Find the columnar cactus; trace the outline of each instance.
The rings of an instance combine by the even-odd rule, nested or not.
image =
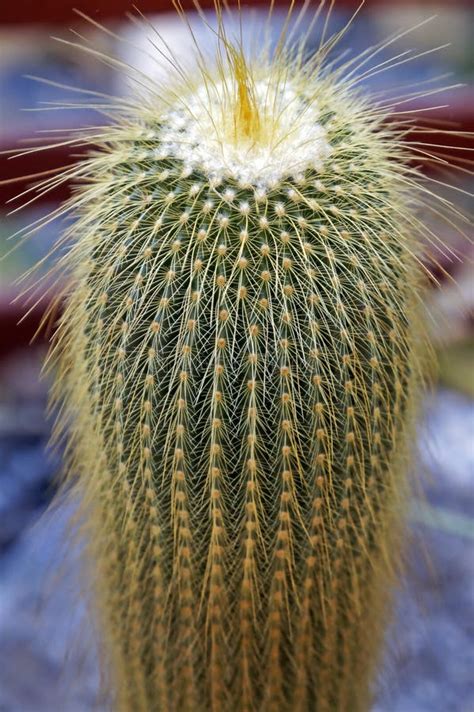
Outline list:
[[[83,181],[71,203],[77,219],[70,231],[76,241],[64,259],[70,278],[53,354],[57,366],[56,397],[62,405],[60,427],[67,423],[73,488],[82,500],[96,585],[96,596],[116,707],[120,712],[285,712],[366,710],[370,703],[372,671],[378,656],[391,585],[399,564],[397,536],[401,519],[412,404],[422,380],[419,244],[422,227],[413,209],[420,195],[396,128],[386,124],[386,114],[353,88],[353,69],[324,67],[324,59],[332,39],[307,61],[301,45],[249,58],[220,29],[217,69],[204,65],[161,96],[158,89],[123,103],[113,124],[94,134],[97,147],[78,168]]]

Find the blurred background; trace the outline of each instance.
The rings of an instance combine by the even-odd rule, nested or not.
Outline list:
[[[48,141],[55,131],[95,125],[104,118],[90,109],[71,106],[84,98],[56,85],[71,85],[116,95],[131,91],[125,80],[108,65],[51,38],[55,36],[77,42],[71,28],[101,53],[113,54],[166,82],[166,71],[152,67],[141,51],[150,33],[124,17],[131,5],[123,0],[78,0],[74,5],[127,41],[120,41],[74,14],[67,0],[10,0],[0,6],[0,335],[0,712],[87,712],[106,709],[98,694],[94,638],[78,602],[80,575],[74,551],[63,549],[66,513],[60,508],[40,519],[54,493],[54,479],[62,457],[47,448],[52,420],[46,414],[47,379],[39,376],[49,334],[42,330],[31,343],[54,289],[27,301],[23,292],[28,283],[17,279],[48,252],[64,225],[64,219],[52,219],[21,245],[15,233],[50,213],[70,192],[67,183],[19,209],[34,193],[15,198],[35,182],[17,179],[74,162],[82,149],[64,147],[12,157],[11,151],[25,153],[36,135]],[[410,504],[410,526],[414,536],[409,570],[397,599],[397,616],[387,638],[387,655],[379,681],[374,712],[474,712],[474,363],[472,250],[446,225],[435,228],[462,259],[444,259],[436,274],[441,286],[430,293],[430,311],[434,314],[432,335],[440,360],[439,382],[423,404],[418,431],[416,473],[425,493]],[[412,62],[399,61],[389,72],[375,74],[365,82],[368,92],[400,95],[402,86],[442,76],[439,86],[464,85],[405,105],[430,132],[428,141],[439,144],[442,156],[466,169],[466,147],[474,147],[466,133],[474,129],[473,58],[472,34],[474,15],[470,2],[369,0],[338,48],[356,54],[395,32],[405,30],[435,14],[436,18],[377,56],[377,63],[410,49],[421,52],[450,43],[440,51],[424,54]],[[137,3],[185,63],[191,50],[187,34],[166,0],[143,0]],[[446,171],[429,175],[442,182],[455,180],[459,193],[437,188],[468,212],[473,181],[464,170],[453,177]],[[340,29],[358,4],[350,0],[337,0],[329,29]],[[264,2],[248,3],[249,22],[258,23],[264,15]],[[274,16],[275,33],[283,20],[284,2]],[[461,133],[443,137],[432,130],[447,128]],[[310,40],[316,48],[321,33],[317,26]],[[46,78],[54,84],[35,82],[29,75]],[[196,15],[191,13],[191,23],[201,32]],[[212,41],[208,32],[202,46]]]

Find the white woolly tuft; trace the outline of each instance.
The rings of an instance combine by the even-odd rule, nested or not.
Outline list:
[[[321,170],[332,149],[327,139],[325,129],[319,122],[319,110],[314,100],[306,97],[288,82],[280,83],[270,79],[255,82],[254,93],[263,121],[270,129],[266,134],[265,141],[258,141],[245,137],[230,142],[228,136],[232,129],[232,114],[229,98],[236,90],[229,92],[229,86],[224,82],[203,84],[186,100],[186,106],[175,108],[166,114],[160,137],[163,144],[163,152],[182,160],[189,169],[196,168],[208,175],[218,179],[231,178],[242,184],[266,186],[274,184],[287,177],[295,177],[308,169]]]

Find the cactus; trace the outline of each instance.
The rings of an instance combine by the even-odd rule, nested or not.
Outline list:
[[[64,239],[75,238],[60,264],[70,275],[51,360],[57,371],[54,397],[61,406],[58,428],[68,434],[68,485],[81,501],[104,649],[116,708],[121,711],[305,712],[366,711],[401,554],[399,535],[406,503],[406,472],[413,408],[424,379],[421,246],[422,225],[416,211],[423,190],[400,139],[404,126],[387,125],[384,106],[375,106],[355,87],[354,61],[333,68],[325,62],[332,37],[308,60],[302,43],[291,49],[285,41],[249,59],[238,42],[231,43],[220,20],[217,69],[198,61],[200,69],[160,96],[157,89],[121,103],[113,124],[93,133],[96,149],[76,169],[82,182],[70,204],[77,218]]]

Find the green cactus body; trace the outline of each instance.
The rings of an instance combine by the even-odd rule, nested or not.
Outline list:
[[[78,474],[74,486],[83,503],[104,639],[118,711],[285,712],[367,710],[372,672],[379,650],[389,592],[399,557],[397,544],[411,408],[421,381],[417,221],[410,207],[414,185],[395,131],[384,126],[384,113],[353,92],[341,73],[323,71],[319,55],[307,65],[287,51],[253,65],[224,42],[228,73],[198,76],[194,85],[181,86],[162,103],[154,97],[131,109],[98,139],[99,150],[81,164],[85,181],[72,202],[78,218],[71,231],[77,239],[66,258],[72,277],[53,355],[60,369],[55,392],[69,423],[70,470]]]

